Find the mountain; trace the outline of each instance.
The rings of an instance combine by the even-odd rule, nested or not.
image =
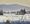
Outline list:
[[[3,11],[18,11],[25,8],[26,10],[30,10],[30,7],[28,7],[16,4],[11,4],[13,5],[0,5],[0,9],[3,9]]]

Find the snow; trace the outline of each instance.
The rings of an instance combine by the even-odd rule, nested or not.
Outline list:
[[[21,21],[25,20],[23,21],[30,21],[30,14],[21,15],[9,14],[3,14],[5,15],[0,15],[0,22],[4,22],[2,21],[6,22],[6,20],[15,21],[20,20]],[[23,17],[23,18],[22,19],[22,17]]]

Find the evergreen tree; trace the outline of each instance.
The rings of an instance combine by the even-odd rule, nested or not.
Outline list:
[[[24,10],[24,15],[26,12],[24,8]]]

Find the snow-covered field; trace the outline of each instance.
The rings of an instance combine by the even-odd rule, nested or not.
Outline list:
[[[20,21],[30,21],[30,14],[21,15],[9,14],[3,14],[5,15],[0,15],[0,22],[6,22],[6,20],[15,21],[19,20]]]

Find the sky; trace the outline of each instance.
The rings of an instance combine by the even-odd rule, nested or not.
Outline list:
[[[15,2],[13,3],[17,2],[21,3],[28,4],[30,5],[30,0],[0,0],[0,3],[10,3]]]

